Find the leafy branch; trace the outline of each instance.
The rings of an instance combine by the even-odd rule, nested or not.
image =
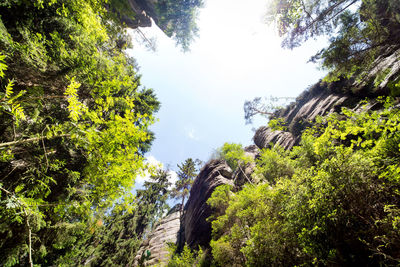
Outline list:
[[[28,205],[20,198],[18,197],[14,194],[4,188],[3,188],[0,183],[0,190],[6,193],[10,198],[11,202],[16,203],[17,206],[22,209],[23,212],[25,216],[27,229],[28,229],[28,248],[29,266],[33,267],[32,252],[32,229],[30,224],[29,217],[31,216],[32,212]],[[13,206],[12,204],[11,207]]]

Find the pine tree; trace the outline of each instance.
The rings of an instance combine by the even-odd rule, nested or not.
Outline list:
[[[182,165],[177,165],[179,169],[178,174],[178,179],[176,182],[171,194],[174,198],[178,199],[182,199],[181,206],[181,213],[182,215],[186,196],[188,196],[193,182],[195,177],[197,176],[197,170],[196,165],[198,165],[199,164],[192,159],[193,158],[187,158],[184,163],[180,164]]]

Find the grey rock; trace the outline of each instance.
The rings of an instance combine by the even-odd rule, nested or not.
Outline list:
[[[273,117],[278,118],[282,118],[288,129],[284,131],[275,131],[266,126],[260,127],[256,132],[253,138],[254,142],[260,149],[278,145],[286,149],[290,149],[299,143],[301,134],[307,127],[311,126],[317,116],[324,116],[339,111],[343,107],[345,107],[357,110],[361,108],[359,102],[367,96],[372,97],[376,95],[384,95],[388,93],[386,87],[390,81],[396,80],[400,72],[400,49],[397,49],[389,47],[387,53],[376,60],[372,69],[367,73],[362,81],[355,81],[351,79],[331,83],[319,82],[301,94],[294,103],[283,109],[276,111]],[[376,106],[376,102],[371,99],[371,104],[367,108],[372,109]],[[385,74],[384,77],[379,77],[378,73]]]
[[[232,175],[232,171],[224,160],[212,160],[203,167],[193,183],[188,201],[185,208],[184,228],[186,244],[193,249],[197,249],[199,245],[202,246],[208,246],[211,239],[211,224],[206,220],[213,212],[206,202],[216,187],[225,184],[229,184],[233,186]]]
[[[145,261],[145,266],[150,266],[156,264],[165,265],[168,260],[169,253],[167,247],[168,249],[168,243],[177,243],[178,239],[178,233],[180,229],[180,205],[176,205],[155,227],[153,231],[149,234],[147,238],[141,245],[135,258],[135,266],[138,266],[142,255],[146,250],[149,250],[151,254],[149,260]]]
[[[384,90],[388,83],[396,77],[400,70],[400,60],[399,62],[400,54],[400,49],[398,49],[398,46],[389,46],[375,61],[374,66],[370,72],[366,76],[366,78],[361,81],[354,81],[353,87],[359,90],[366,86],[368,81],[376,78],[379,72],[383,70],[388,70],[388,71],[381,81],[378,81],[377,90]]]
[[[252,178],[252,174],[256,165],[255,160],[259,155],[259,150],[257,146],[255,145],[244,147],[245,155],[250,157],[254,160],[252,162],[245,164],[241,164],[240,167],[233,175],[233,179],[235,187],[236,190],[240,188],[245,184],[250,182],[251,183],[253,182]]]
[[[261,126],[256,132],[253,138],[254,143],[261,149],[263,148],[267,148],[274,145],[278,145],[283,147],[287,149],[290,149],[296,142],[296,137],[291,134],[290,132],[280,131],[274,131],[270,129],[270,128],[266,126]]]

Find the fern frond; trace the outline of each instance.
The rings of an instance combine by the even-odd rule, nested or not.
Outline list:
[[[5,95],[7,99],[9,99],[13,93],[13,87],[15,82],[13,81],[15,80],[9,80],[9,81],[6,87],[6,93]]]
[[[76,82],[74,77],[73,77],[70,84],[67,88],[64,94],[65,95],[67,96],[68,105],[68,109],[70,113],[69,117],[74,121],[78,121],[79,117],[87,110],[87,107],[82,103],[78,100],[78,96],[77,89],[82,85],[78,82]]]
[[[0,78],[3,78],[5,74],[4,71],[6,71],[8,67],[5,63],[4,64],[5,58],[6,56],[0,53]]]
[[[17,126],[19,122],[21,120],[26,120],[26,116],[25,116],[23,108],[21,107],[19,103],[12,105],[11,113],[15,116],[16,122]]]

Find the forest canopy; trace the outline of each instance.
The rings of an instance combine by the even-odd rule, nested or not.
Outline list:
[[[154,121],[153,115],[160,105],[151,89],[144,88],[141,84],[135,61],[126,54],[128,35],[120,22],[106,10],[104,0],[68,0],[36,1],[9,0],[0,2],[0,157],[0,199],[0,256],[5,266],[62,263],[62,258],[74,252],[76,242],[84,237],[86,232],[96,226],[104,212],[123,196],[128,204],[132,198],[131,191],[136,176],[147,168],[143,155],[149,148],[154,135],[147,129]]]
[[[309,39],[321,36],[329,36],[329,45],[317,53],[311,60],[321,62],[322,67],[332,71],[330,78],[347,77],[354,75],[359,75],[373,67],[374,60],[380,55],[387,53],[398,47],[400,39],[400,2],[396,0],[336,0],[332,1],[324,0],[296,0],[292,1],[282,0],[270,0],[267,19],[274,22],[280,35],[284,37],[282,46],[291,49],[300,45]]]
[[[215,266],[398,265],[400,261],[400,110],[398,97],[376,97],[379,91],[363,105],[349,87],[327,90],[343,81],[361,80],[375,67],[375,62],[385,55],[391,55],[400,48],[400,4],[396,0],[270,0],[269,17],[284,38],[283,47],[294,48],[312,37],[328,36],[331,43],[312,58],[331,71],[327,78],[304,95],[340,93],[349,95],[348,101],[340,102],[353,105],[354,109],[332,107],[330,116],[312,118],[313,121],[303,121],[304,116],[290,122],[278,116],[275,105],[264,105],[260,97],[245,103],[245,115],[249,123],[255,114],[273,115],[268,131],[279,130],[296,136],[296,146],[289,150],[270,144],[258,149],[256,146],[244,148],[240,144],[226,143],[217,151],[218,160],[213,161],[224,168],[208,170],[199,176],[198,163],[190,158],[178,165],[177,181],[171,191],[171,171],[150,167],[144,156],[150,150],[155,134],[150,129],[160,105],[153,90],[143,86],[136,61],[126,53],[132,43],[119,14],[134,17],[138,15],[126,10],[127,2],[121,0],[4,0],[0,2],[0,264],[5,266],[132,266],[137,256],[142,263],[152,254],[144,250],[142,255],[136,255],[141,243],[160,219],[170,210],[167,201],[170,196],[179,199],[180,204],[172,212],[179,212],[178,223],[185,222],[185,202],[201,203],[202,212],[198,219],[211,224],[209,229],[211,241],[204,250],[193,252],[183,240],[171,256],[170,266],[201,265],[206,260]],[[185,50],[199,31],[196,24],[197,11],[203,5],[203,0],[161,0],[154,2],[160,24],[167,35],[174,38]],[[202,196],[189,202],[193,181],[210,170],[210,178],[220,179],[221,183],[199,178],[194,185],[205,181],[207,191],[202,189],[196,192]],[[386,89],[394,96],[400,92],[399,70],[394,70]],[[142,188],[132,192],[135,181],[143,172],[150,173]],[[180,237],[187,231],[178,227]],[[368,89],[377,89],[373,80]],[[379,70],[373,78],[380,79]],[[215,189],[216,184],[228,183]]]
[[[197,21],[199,10],[204,4],[202,0],[158,0],[155,5],[156,5],[156,11],[158,15],[159,23],[160,26],[166,34],[167,36],[172,37],[176,40],[177,45],[181,46],[184,52],[185,51],[189,50],[189,46],[190,44],[198,34],[198,30]]]
[[[391,98],[382,98],[377,101],[385,108],[377,111],[369,111],[364,107],[359,113],[345,108],[339,113],[334,113],[327,117],[319,117],[315,125],[303,133],[301,144],[288,151],[278,147],[266,148],[261,151],[251,178],[256,184],[249,183],[240,189],[225,185],[218,187],[207,202],[213,208],[211,249],[214,263],[218,266],[262,266],[337,265],[390,266],[399,264],[400,213],[399,204],[400,173],[399,160],[400,134],[399,108]],[[237,153],[238,146],[224,146],[226,150],[230,148]]]

